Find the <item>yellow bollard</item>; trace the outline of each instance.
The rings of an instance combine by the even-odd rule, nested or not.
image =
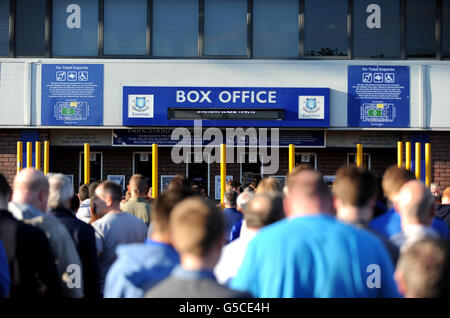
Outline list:
[[[90,182],[90,145],[89,143],[85,143],[84,146],[84,182],[85,184],[89,184]]]
[[[224,195],[226,191],[226,145],[221,143],[220,148],[220,173],[221,187],[220,185],[221,193],[220,202],[223,207],[224,201]]]
[[[403,163],[403,150],[402,143],[403,142],[399,141],[397,143],[397,163],[399,168],[402,167]]]
[[[49,172],[49,141],[44,141],[44,173],[46,176]]]
[[[293,144],[289,144],[289,174],[295,166],[295,145]]]
[[[426,187],[430,187],[431,181],[431,144],[429,143],[425,143],[425,183]]]
[[[17,143],[17,174],[19,173],[23,166],[23,143],[19,141]]]
[[[421,151],[420,146],[421,148],[421,144],[420,142],[416,142],[415,145],[415,171],[416,179],[420,180],[421,176]]]
[[[32,166],[32,142],[27,142],[27,168],[33,167]]]
[[[35,143],[35,166],[36,170],[40,170],[41,166],[41,154],[40,143],[41,142],[37,141]]]
[[[363,161],[363,151],[362,144],[357,144],[357,148],[356,165],[358,167],[362,167]]]
[[[152,197],[156,199],[158,196],[158,145],[156,144],[152,144]]]
[[[409,142],[406,142],[405,155],[405,167],[407,170],[411,170],[411,142],[407,141]]]

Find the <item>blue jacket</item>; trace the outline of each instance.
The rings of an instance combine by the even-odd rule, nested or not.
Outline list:
[[[178,254],[173,247],[167,244],[156,242],[148,239],[145,243],[122,244],[116,248],[117,258],[111,267],[107,274],[105,283],[104,294],[104,298],[140,298],[144,296],[145,292],[167,277],[172,271],[174,267],[180,263]]]
[[[10,276],[8,264],[8,259],[7,261],[5,250],[4,250],[2,242],[0,240],[0,298],[8,296],[10,287]]]
[[[242,220],[243,216],[243,214],[235,208],[225,208],[223,211],[226,221],[226,236],[224,237],[228,238],[230,235],[233,226]]]
[[[383,235],[387,238],[390,238],[397,233],[401,232],[401,218],[398,212],[397,213],[393,207],[385,213],[372,220],[369,225],[372,229]],[[431,227],[437,232],[444,238],[449,238],[449,231],[446,223],[440,218],[434,217],[432,222]]]

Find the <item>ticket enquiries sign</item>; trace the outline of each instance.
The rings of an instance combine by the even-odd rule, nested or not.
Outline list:
[[[45,126],[96,126],[103,125],[103,83],[104,69],[102,64],[42,64],[42,79],[41,124]]]
[[[348,127],[390,127],[405,128],[410,127],[410,71],[409,66],[356,66],[352,65],[348,67]]]
[[[329,88],[292,88],[238,87],[153,87],[123,86],[123,126],[177,126],[181,127],[194,126],[194,120],[202,120],[202,125],[208,127],[329,127]]]

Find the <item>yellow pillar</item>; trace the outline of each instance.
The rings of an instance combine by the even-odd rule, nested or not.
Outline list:
[[[403,142],[399,141],[397,143],[397,163],[399,168],[402,167],[403,163],[403,150],[402,143]]]
[[[421,148],[421,144],[420,142],[416,142],[415,145],[415,173],[416,179],[420,180],[421,176],[421,151],[420,146]]]
[[[32,142],[27,142],[27,168],[33,167],[32,166]]]
[[[89,184],[90,182],[90,145],[89,143],[85,143],[84,146],[84,182],[85,184]]]
[[[363,151],[362,144],[357,144],[357,155],[356,166],[358,167],[362,167],[363,163]]]
[[[17,143],[17,174],[19,173],[23,166],[23,143],[19,141]]]
[[[220,190],[221,188],[221,194],[220,201],[223,206],[224,195],[226,191],[226,145],[221,143],[220,148],[220,175],[221,185]]]
[[[152,144],[152,197],[157,199],[158,195],[158,145],[156,144]]]
[[[425,147],[425,183],[427,187],[430,187],[431,181],[431,144],[426,142]]]
[[[41,146],[39,141],[36,141],[35,144],[35,166],[36,170],[40,170],[41,166],[41,150],[40,148]]]
[[[44,141],[44,173],[46,176],[49,172],[49,141]]]
[[[406,142],[405,155],[405,167],[407,170],[411,170],[411,142],[407,141],[409,142]]]
[[[289,144],[289,172],[293,171],[292,170],[295,166],[295,145],[293,144]]]

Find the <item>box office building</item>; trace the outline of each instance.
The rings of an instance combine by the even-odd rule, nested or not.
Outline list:
[[[159,144],[159,186],[161,191],[173,175],[180,173],[203,185],[211,198],[216,198],[220,169],[217,160],[217,144],[228,144],[227,176],[246,182],[256,174],[279,177],[282,182],[288,168],[288,144],[296,145],[296,162],[309,164],[332,180],[337,168],[355,161],[356,143],[363,143],[365,165],[379,177],[387,166],[397,161],[397,141],[430,142],[432,147],[432,181],[444,186],[450,186],[449,140],[450,116],[450,0],[232,0],[0,0],[0,170],[11,182],[16,171],[16,141],[50,141],[50,170],[71,175],[76,189],[83,180],[83,142],[91,145],[91,179],[114,179],[126,184],[133,173],[142,173],[151,179],[151,144]],[[262,158],[263,150],[278,167],[275,171]]]

